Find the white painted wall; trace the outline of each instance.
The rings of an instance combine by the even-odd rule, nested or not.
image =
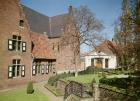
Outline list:
[[[89,66],[91,66],[91,59],[94,58],[103,58],[103,68],[105,68],[105,60],[106,58],[109,59],[109,63],[108,61],[109,65],[108,63],[108,69],[115,69],[117,65],[116,56],[114,55],[109,55],[105,53],[101,52],[100,53],[94,52],[90,53],[89,54],[85,56],[85,68]],[[94,65],[95,63],[97,61],[94,61]]]

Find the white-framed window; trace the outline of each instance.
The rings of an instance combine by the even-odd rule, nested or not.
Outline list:
[[[50,73],[49,72],[49,67],[50,66],[46,65],[46,74]]]
[[[41,73],[44,74],[44,65],[41,65]]]
[[[25,65],[21,65],[21,60],[19,59],[13,59],[12,61],[12,65],[8,66],[8,78],[22,77],[25,77]]]
[[[52,69],[52,64],[53,62],[52,61],[48,61],[48,64],[49,72],[52,72],[53,67]]]
[[[8,50],[14,51],[12,50],[19,51],[26,52],[26,42],[24,42],[21,40],[21,36],[13,35],[12,39],[8,39]]]
[[[8,41],[8,48],[9,50],[13,50],[13,42],[10,38]]]
[[[8,66],[8,78],[12,78],[12,66]]]
[[[36,66],[34,64],[32,67],[32,75],[35,76],[36,74]]]
[[[26,52],[26,42],[22,42],[22,52]]]
[[[24,77],[25,77],[25,65],[22,65],[21,68],[21,76]]]

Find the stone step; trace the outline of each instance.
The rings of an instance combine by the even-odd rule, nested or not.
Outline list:
[[[81,98],[73,94],[69,95],[65,101],[94,101],[93,97],[87,98]]]

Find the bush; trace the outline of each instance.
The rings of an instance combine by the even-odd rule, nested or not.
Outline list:
[[[98,81],[101,83],[106,84],[112,86],[114,86],[120,88],[126,89],[128,87],[127,83],[127,79],[123,78],[103,78]]]
[[[135,78],[137,77],[134,78],[130,76],[127,78],[103,78],[98,81],[101,83],[106,84],[112,86],[114,86],[120,88],[127,89],[131,89],[129,87],[133,86],[135,88],[139,88],[140,86],[139,87],[140,83],[140,78]]]
[[[56,86],[57,85],[57,81],[61,79],[63,79],[67,77],[74,76],[74,73],[64,73],[62,74],[56,74],[56,75],[49,78],[48,83],[49,84],[52,86]]]
[[[87,69],[79,72],[77,73],[81,75],[86,74],[90,74],[94,73],[94,68],[91,66],[90,66],[86,68]]]
[[[95,83],[96,83],[95,77],[94,79],[93,77],[92,84]]]
[[[86,70],[81,71],[77,74],[83,75],[84,74],[92,74],[100,72],[104,71],[103,70],[102,68],[97,68],[92,66],[88,66],[86,69]]]
[[[27,94],[32,94],[34,91],[33,86],[33,82],[31,81],[29,81],[27,87]]]

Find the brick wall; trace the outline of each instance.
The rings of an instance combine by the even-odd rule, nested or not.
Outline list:
[[[10,87],[17,85],[26,83],[29,79],[30,81],[31,69],[31,53],[30,55],[31,49],[30,33],[29,28],[27,22],[24,17],[24,15],[22,12],[22,10],[18,2],[18,0],[0,0],[0,89]],[[11,65],[13,59],[21,59],[21,64],[24,64],[25,66],[25,77],[21,77],[10,79],[8,79],[8,65]],[[9,51],[8,48],[8,39],[11,39],[13,35],[17,35],[21,36],[23,42],[24,41],[25,41],[27,45],[26,46],[26,52]],[[24,26],[22,29],[19,25],[19,22],[20,20],[24,20]]]

